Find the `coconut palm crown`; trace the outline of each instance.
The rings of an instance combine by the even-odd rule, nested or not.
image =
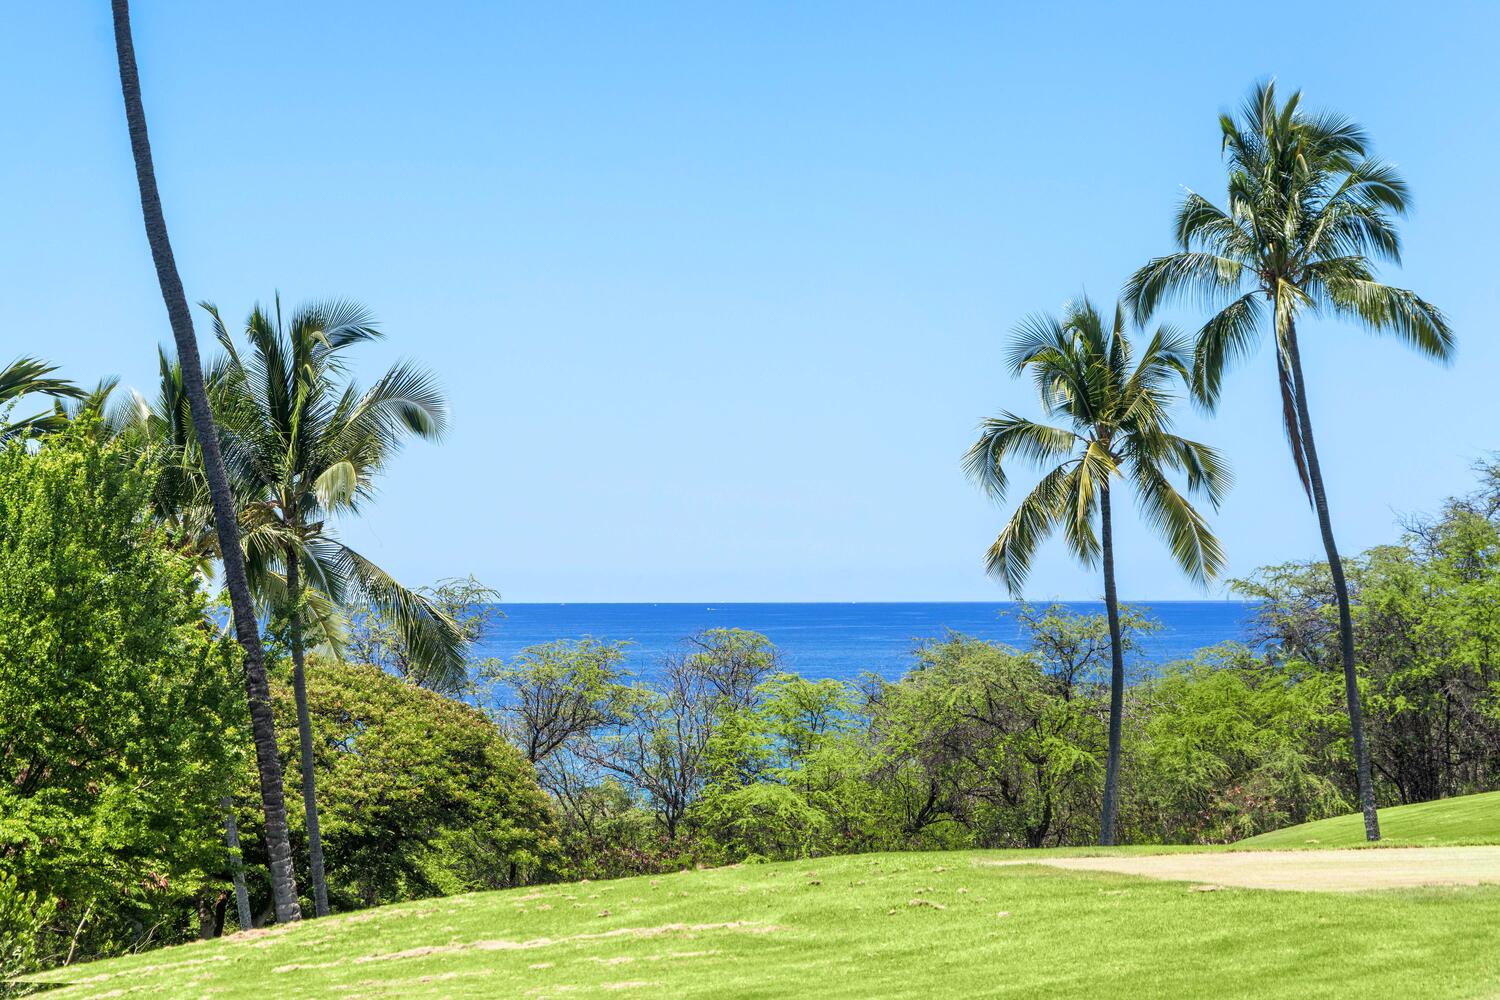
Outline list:
[[[1278,107],[1274,82],[1254,86],[1237,119],[1225,113],[1219,120],[1228,173],[1227,209],[1192,191],[1183,198],[1173,228],[1180,251],[1148,261],[1128,282],[1125,293],[1140,323],[1166,301],[1179,298],[1218,309],[1197,333],[1192,384],[1196,398],[1211,410],[1218,403],[1226,370],[1255,347],[1271,314],[1285,429],[1302,484],[1311,499],[1312,489],[1295,391],[1296,318],[1305,313],[1350,318],[1373,332],[1395,335],[1422,354],[1444,361],[1451,359],[1455,341],[1442,312],[1413,292],[1378,282],[1371,260],[1400,263],[1402,245],[1394,221],[1410,207],[1407,186],[1393,166],[1368,154],[1369,138],[1360,126],[1340,115],[1302,111],[1299,92]]]
[[[1226,465],[1217,450],[1171,433],[1170,408],[1176,397],[1170,386],[1189,379],[1189,344],[1167,325],[1157,329],[1138,359],[1127,336],[1124,310],[1117,306],[1109,326],[1087,298],[1069,306],[1062,317],[1034,316],[1018,327],[1008,358],[1013,374],[1031,374],[1047,416],[1063,420],[1063,426],[1041,424],[1007,412],[983,422],[981,436],[965,457],[966,472],[998,502],[1004,502],[1009,486],[1007,466],[1015,458],[1050,467],[1036,487],[1022,500],[986,555],[987,568],[1014,594],[1020,594],[1037,548],[1059,525],[1073,554],[1090,568],[1100,562],[1101,544],[1095,522],[1116,478],[1131,482],[1146,520],[1162,534],[1183,572],[1197,582],[1206,583],[1220,572],[1225,556],[1202,515],[1168,477],[1171,472],[1185,473],[1187,493],[1202,494],[1215,508],[1232,482]]]

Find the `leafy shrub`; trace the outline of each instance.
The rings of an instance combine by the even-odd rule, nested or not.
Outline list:
[[[87,419],[32,451],[17,444],[0,451],[0,878],[12,917],[20,899],[39,907],[38,935],[30,955],[12,955],[7,961],[82,958],[188,937],[197,930],[190,916],[205,893],[215,892],[226,863],[218,803],[239,772],[243,703],[236,648],[210,625],[192,563],[169,550],[146,518],[153,478],[114,445],[103,443]]]
[[[552,813],[531,769],[482,711],[397,677],[376,666],[311,657],[307,676],[322,831],[332,905],[341,910],[421,897],[503,887],[548,878],[558,870],[559,850]],[[306,859],[295,707],[289,679],[283,669],[273,678],[272,697],[285,768],[294,857]],[[256,812],[242,809],[242,828],[252,862],[265,864]],[[253,784],[241,791],[242,802],[254,802]]]

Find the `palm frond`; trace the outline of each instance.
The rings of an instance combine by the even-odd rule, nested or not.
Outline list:
[[[997,417],[987,419],[982,423],[980,437],[966,454],[963,463],[966,474],[994,499],[1003,501],[1008,485],[1004,464],[1009,458],[1017,457],[1034,464],[1048,463],[1067,457],[1080,442],[1080,437],[1071,430],[1040,424],[1006,412]]]
[[[1143,323],[1162,305],[1170,301],[1185,299],[1205,307],[1216,307],[1224,298],[1238,290],[1246,269],[1244,262],[1219,254],[1197,251],[1182,251],[1152,260],[1132,275],[1124,289],[1124,296],[1130,304],[1137,323]]]
[[[1222,309],[1204,324],[1197,336],[1192,375],[1192,387],[1195,398],[1210,410],[1216,406],[1222,389],[1223,376],[1232,363],[1248,354],[1253,348],[1258,336],[1262,316],[1260,292],[1245,293]]]
[[[1412,292],[1370,280],[1336,277],[1326,282],[1327,297],[1336,311],[1356,317],[1372,330],[1395,335],[1410,347],[1432,358],[1446,362],[1451,361],[1455,350],[1455,338],[1442,311]]]
[[[1067,495],[1067,486],[1077,463],[1069,463],[1049,471],[1018,506],[1005,526],[987,551],[985,560],[987,572],[1001,580],[1012,595],[1020,596],[1036,550],[1051,533],[1062,518],[1062,508]]]
[[[403,587],[379,567],[348,547],[335,543],[335,553],[330,563],[354,591],[361,593],[374,605],[390,616],[409,653],[412,669],[421,674],[415,680],[430,686],[458,687],[466,680],[467,666],[465,655],[469,640],[462,628],[425,595]]]
[[[33,357],[19,357],[0,371],[0,404],[31,394],[47,395],[58,398],[83,399],[87,392],[68,380],[52,377],[58,367]]]
[[[1141,511],[1145,520],[1160,533],[1181,569],[1189,578],[1202,585],[1209,583],[1220,573],[1224,565],[1224,555],[1220,545],[1202,516],[1185,497],[1175,489],[1156,466],[1150,463],[1134,463],[1132,468]]]
[[[1101,493],[1116,472],[1116,462],[1109,452],[1100,442],[1091,442],[1079,462],[1074,466],[1065,484],[1065,495],[1062,507],[1062,520],[1065,538],[1076,559],[1084,566],[1091,567],[1097,564],[1101,549],[1095,526]]]

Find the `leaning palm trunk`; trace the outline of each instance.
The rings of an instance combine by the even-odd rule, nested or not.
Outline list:
[[[244,650],[245,679],[265,821],[265,834],[276,919],[287,922],[301,918],[291,858],[281,772],[263,653],[238,535],[237,514],[206,393],[200,358],[188,306],[172,253],[155,178],[130,27],[128,0],[112,0],[113,18],[121,85],[147,235],[181,366],[194,428],[202,454],[237,637]]]
[[[309,856],[310,876],[313,884],[315,912],[318,917],[329,915],[329,906],[316,795],[312,728],[306,682],[302,631],[300,561],[294,549],[286,552],[286,579],[288,592],[290,641],[293,664],[293,681],[299,733],[301,778]]]
[[[1121,756],[1124,677],[1123,655],[1114,567],[1110,489],[1106,484],[1101,490],[1100,500],[1101,518],[1101,550],[1107,615],[1111,642],[1110,706],[1107,761],[1100,822],[1099,843],[1102,847],[1115,845]]]
[[[1379,823],[1363,721],[1357,674],[1351,610],[1343,567],[1333,533],[1323,480],[1314,442],[1295,324],[1288,321],[1284,339],[1294,385],[1302,450],[1305,457],[1310,490],[1330,571],[1338,608],[1341,657],[1344,675],[1347,712],[1350,721],[1360,803],[1367,839],[1372,842],[1380,839]]]

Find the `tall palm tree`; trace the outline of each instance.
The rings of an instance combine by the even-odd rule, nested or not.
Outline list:
[[[253,309],[244,328],[249,350],[241,350],[214,306],[205,304],[226,357],[210,388],[223,432],[224,451],[238,491],[250,581],[266,608],[282,611],[289,626],[311,873],[317,915],[328,913],[327,887],[316,799],[312,733],[305,678],[305,630],[314,624],[326,639],[338,636],[340,607],[378,607],[392,618],[419,672],[451,682],[464,675],[467,636],[456,623],[426,596],[403,587],[375,564],[338,540],[329,523],[336,517],[355,515],[373,494],[375,482],[406,434],[436,440],[446,428],[446,402],[431,373],[407,361],[394,365],[364,391],[347,378],[345,351],[381,336],[365,309],[345,301],[297,308],[285,323],[278,300],[273,310]]]
[[[20,357],[0,371],[0,445],[15,438],[32,437],[55,429],[66,422],[66,416],[55,408],[27,417],[12,419],[8,416],[10,408],[21,397],[34,394],[50,396],[56,399],[83,399],[86,393],[68,380],[52,377],[57,367],[33,357]]]
[[[1158,328],[1136,361],[1119,305],[1109,326],[1087,298],[1068,307],[1062,318],[1032,316],[1017,329],[1009,357],[1012,374],[1031,373],[1047,416],[1064,420],[1064,426],[1047,426],[1007,412],[983,422],[982,433],[965,457],[966,472],[998,501],[1004,501],[1009,483],[1006,466],[1018,458],[1048,468],[1038,485],[1020,503],[987,553],[987,569],[1019,596],[1038,545],[1059,525],[1073,554],[1087,567],[1101,563],[1111,643],[1109,742],[1099,835],[1102,846],[1115,843],[1125,678],[1113,549],[1113,484],[1116,479],[1130,481],[1145,519],[1162,534],[1181,569],[1199,584],[1209,582],[1223,567],[1223,554],[1204,517],[1169,480],[1168,472],[1183,473],[1188,493],[1201,493],[1216,507],[1231,483],[1227,467],[1217,450],[1173,434],[1169,410],[1175,398],[1170,384],[1189,380],[1188,343],[1167,327]]]
[[[1194,394],[1210,410],[1218,403],[1225,369],[1257,343],[1269,308],[1285,430],[1299,478],[1316,514],[1338,604],[1341,652],[1360,799],[1368,840],[1380,839],[1376,803],[1362,719],[1348,591],[1334,535],[1313,432],[1296,323],[1301,314],[1324,312],[1358,322],[1373,332],[1393,334],[1421,353],[1446,362],[1453,356],[1454,338],[1441,311],[1412,292],[1377,282],[1371,259],[1400,262],[1400,242],[1394,221],[1408,209],[1407,186],[1391,166],[1369,155],[1365,130],[1341,115],[1304,112],[1297,92],[1279,106],[1272,82],[1254,86],[1237,119],[1225,114],[1220,121],[1229,176],[1227,210],[1190,191],[1179,209],[1175,228],[1180,251],[1151,261],[1134,275],[1125,289],[1138,319],[1150,315],[1165,299],[1187,295],[1223,306],[1198,331],[1193,377]]]
[[[113,23],[122,93],[147,237],[182,369],[194,429],[201,451],[232,607],[236,636],[243,649],[245,678],[265,823],[265,835],[275,913],[280,922],[301,919],[288,835],[280,761],[276,743],[264,656],[247,575],[239,544],[236,511],[207,396],[191,316],[169,240],[155,176],[130,25],[128,0],[112,0]]]

